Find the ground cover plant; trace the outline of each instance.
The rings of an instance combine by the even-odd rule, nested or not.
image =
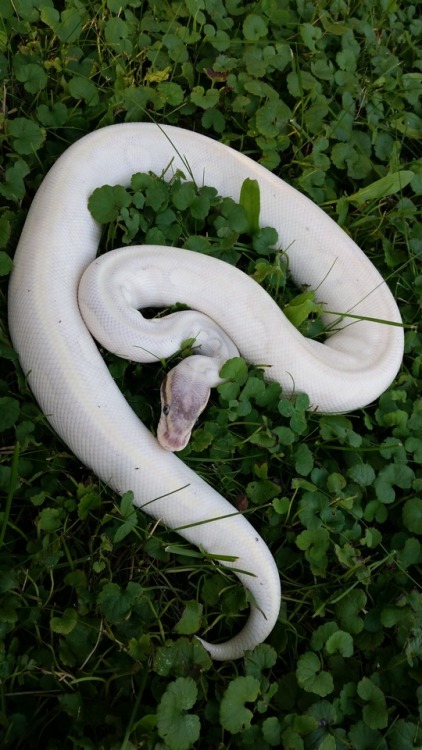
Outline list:
[[[78,750],[283,748],[411,750],[422,746],[422,599],[420,582],[422,520],[421,273],[422,231],[419,221],[422,180],[421,48],[422,22],[413,2],[342,2],[206,0],[106,0],[102,1],[0,0],[0,74],[3,86],[0,225],[1,327],[0,429],[2,438],[0,474],[0,746],[15,749]],[[281,617],[268,642],[238,662],[214,664],[193,636],[196,632],[215,639],[237,633],[249,608],[245,592],[226,571],[133,507],[131,495],[116,497],[96,480],[55,437],[31,396],[8,338],[6,303],[13,252],[29,206],[43,175],[68,145],[94,128],[121,121],[151,121],[172,124],[205,133],[246,153],[311,197],[350,233],[386,278],[401,308],[406,334],[405,360],[395,382],[376,404],[347,416],[309,415],[305,394],[290,400],[239,359],[227,366],[228,384],[219,387],[182,458],[243,511],[268,543],[279,566],[283,590]],[[285,249],[276,247],[270,227],[258,234],[246,207],[216,196],[211,186],[183,185],[179,175],[167,184],[148,174],[134,180],[134,193],[93,200],[92,210],[105,213],[109,243],[132,241],[139,234],[150,242],[185,245],[235,262],[264,285],[307,336],[321,335],[318,311],[311,294],[290,287]],[[157,424],[159,382],[170,363],[158,368],[129,364],[108,356],[109,368],[146,425]]]

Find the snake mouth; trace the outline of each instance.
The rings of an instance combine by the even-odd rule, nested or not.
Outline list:
[[[180,434],[174,431],[170,431],[164,428],[160,427],[160,423],[157,428],[157,439],[161,447],[168,451],[174,452],[178,452],[184,449],[188,443],[190,438],[190,434]]]

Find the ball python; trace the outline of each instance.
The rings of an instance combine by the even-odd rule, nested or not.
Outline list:
[[[101,313],[94,315],[94,329],[90,332],[80,311],[83,306],[88,320],[97,302],[89,302],[89,289],[111,293],[104,307],[117,315],[105,322],[117,342],[116,351],[133,359],[166,357],[180,347],[181,341],[193,334],[204,353],[217,328],[225,331],[225,343],[216,345],[211,353],[231,356],[231,344],[252,364],[266,364],[266,378],[281,383],[284,396],[307,391],[313,409],[326,413],[350,411],[373,402],[390,385],[400,365],[403,352],[403,334],[400,326],[377,323],[374,319],[400,324],[400,316],[392,294],[374,266],[346,233],[313,202],[250,158],[205,136],[175,127],[141,123],[126,123],[105,127],[82,137],[60,156],[44,179],[33,200],[16,251],[9,289],[9,323],[11,338],[35,398],[50,424],[68,447],[87,467],[119,494],[133,490],[136,505],[211,555],[233,558],[222,563],[233,569],[253,600],[248,619],[239,633],[221,645],[202,641],[212,658],[219,660],[238,658],[267,638],[278,618],[281,598],[279,573],[270,551],[248,520],[172,453],[163,448],[133,412],[110,375],[93,338],[101,339]],[[257,283],[227,263],[188,250],[149,246],[115,250],[96,260],[101,231],[87,209],[88,196],[100,185],[128,185],[133,172],[152,171],[159,174],[170,162],[173,169],[189,170],[197,184],[214,186],[221,195],[238,199],[243,181],[251,177],[259,182],[261,201],[260,223],[277,229],[281,247],[288,250],[290,273],[297,284],[315,289],[326,310],[350,314],[338,319],[335,332],[323,344],[304,338]],[[170,330],[171,321],[158,324],[143,319],[137,308],[183,302],[190,306],[187,323]],[[81,309],[78,303],[78,289],[82,275],[91,263],[98,264],[99,281],[92,281],[90,272],[81,288]],[[327,325],[338,317],[326,312]],[[116,273],[120,255],[123,265]]]

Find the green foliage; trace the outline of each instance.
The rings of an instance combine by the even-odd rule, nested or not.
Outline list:
[[[305,691],[314,693],[323,697],[332,692],[334,688],[333,679],[331,675],[327,672],[322,670],[319,659],[314,653],[309,652],[304,654],[299,658],[296,673],[298,683]]]
[[[259,681],[250,675],[238,677],[230,682],[220,704],[220,720],[222,727],[232,734],[236,734],[250,727],[253,716],[253,712],[244,706],[248,702],[255,702],[258,696],[260,687]]]
[[[260,193],[258,181],[246,178],[243,183],[241,189],[239,201],[239,204],[244,208],[248,222],[248,230],[253,235],[260,231],[260,224],[259,220],[260,214]]]
[[[157,726],[159,735],[165,740],[166,747],[172,750],[188,750],[198,739],[200,735],[200,721],[198,715],[186,713],[196,702],[198,690],[194,680],[190,677],[181,677],[169,684],[157,708]]]
[[[0,1],[0,76],[3,91],[0,238],[1,329],[0,428],[2,442],[0,473],[0,745],[12,749],[89,750],[248,748],[412,750],[421,746],[422,593],[420,587],[422,516],[422,339],[420,327],[422,297],[420,199],[422,184],[421,23],[415,2],[362,3],[262,0],[251,5],[232,0],[105,0]],[[397,380],[375,405],[352,415],[313,416],[305,394],[289,400],[239,357],[224,365],[225,383],[217,389],[182,458],[250,517],[273,551],[282,579],[283,601],[280,619],[269,640],[236,664],[214,665],[193,634],[224,639],[238,633],[249,605],[244,590],[229,573],[136,510],[130,493],[119,499],[95,480],[54,436],[30,395],[7,336],[6,296],[12,256],[27,209],[47,169],[67,146],[88,131],[114,122],[139,120],[173,124],[210,135],[259,161],[325,207],[377,265],[399,301],[406,327],[405,361]],[[288,271],[288,248],[280,248],[273,228],[259,226],[259,190],[245,183],[239,205],[218,196],[212,186],[196,186],[179,173],[166,182],[159,176],[138,174],[129,188],[113,186],[95,192],[89,204],[99,220],[109,223],[105,246],[141,241],[180,245],[234,262],[267,289],[306,336],[321,336],[323,328],[312,290],[291,288]],[[152,428],[159,408],[157,372],[108,357],[109,369],[143,421]]]

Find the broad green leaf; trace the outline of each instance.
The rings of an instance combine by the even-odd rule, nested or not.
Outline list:
[[[177,209],[181,211],[185,210],[191,206],[195,199],[197,194],[195,186],[192,182],[185,182],[177,185],[176,184],[171,194],[172,203]]]
[[[171,105],[173,106],[177,106],[181,105],[184,99],[184,91],[182,87],[178,84],[174,82],[170,81],[159,82],[156,88],[157,93],[162,97],[163,102],[163,106]]]
[[[93,81],[90,80],[81,76],[76,76],[70,79],[68,86],[69,88],[69,92],[74,99],[81,99],[85,102],[87,106],[94,106],[98,105],[100,100],[99,97],[98,90]]]
[[[36,63],[27,63],[16,71],[16,78],[23,83],[25,90],[32,94],[35,94],[46,87],[48,80],[47,74],[42,66]]]
[[[167,183],[163,182],[156,178],[153,178],[151,182],[145,186],[145,205],[153,208],[159,215],[157,218],[157,222],[168,226],[168,222],[167,220],[163,222],[163,214],[167,208],[170,201],[171,189]]]
[[[145,111],[152,97],[150,88],[146,86],[138,87],[132,86],[128,86],[122,93],[123,106],[127,112],[126,117],[127,121],[134,121],[141,120],[145,115]]]
[[[46,127],[50,127],[57,128],[63,126],[66,122],[69,116],[69,111],[67,106],[62,102],[56,102],[51,104],[40,104],[37,110],[37,119]]]
[[[45,137],[45,132],[32,120],[22,117],[18,117],[8,122],[8,134],[11,138],[13,147],[18,154],[31,154],[37,151],[43,144]]]
[[[89,515],[97,510],[101,507],[101,500],[100,496],[98,492],[90,491],[87,492],[85,491],[79,501],[78,506],[78,514],[80,519],[84,520],[89,517]]]
[[[327,565],[327,558],[326,554],[329,544],[329,531],[325,528],[316,528],[302,531],[296,538],[296,544],[301,550],[305,551],[305,557],[311,565],[312,572],[316,575],[324,575]]]
[[[58,700],[61,707],[67,715],[72,717],[76,721],[82,709],[83,703],[83,699],[80,691],[72,694],[68,693],[59,696]]]
[[[367,597],[364,591],[356,587],[346,595],[341,598],[336,605],[336,615],[343,629],[353,635],[361,632],[364,626],[364,621],[359,615],[363,610],[367,602]]]
[[[377,497],[382,503],[389,504],[394,502],[396,494],[393,488],[396,486],[402,489],[407,489],[411,487],[414,477],[414,473],[410,467],[402,464],[395,463],[388,465],[381,469],[377,477],[374,482],[375,489]]]
[[[238,382],[242,385],[245,383],[248,375],[248,366],[244,359],[240,357],[235,357],[226,361],[219,373],[221,378],[232,379]]]
[[[291,500],[287,497],[282,497],[280,498],[276,498],[272,501],[272,505],[277,514],[282,515],[287,515],[290,509],[291,505]]]
[[[133,493],[130,491],[124,494],[120,502],[120,511],[121,515],[124,520],[117,528],[113,538],[114,543],[117,543],[123,540],[137,525],[137,516],[134,504],[134,498]]]
[[[129,38],[129,27],[126,21],[122,17],[118,16],[119,17],[112,17],[107,20],[105,26],[105,38],[107,43],[117,52],[124,55],[131,55],[134,46]]]
[[[338,630],[331,634],[326,643],[326,647],[327,653],[331,654],[338,653],[347,658],[353,655],[354,649],[352,636],[348,633],[341,630]]]
[[[253,703],[257,700],[260,690],[260,684],[258,680],[251,676],[241,676],[233,679],[229,684],[223,696],[220,706],[220,722],[223,728],[232,734],[237,734],[250,727],[253,716],[252,712],[244,705],[249,702]]]
[[[332,692],[334,688],[333,677],[327,672],[322,670],[320,661],[317,655],[311,652],[307,652],[300,656],[297,663],[296,674],[299,686],[307,692],[315,693],[321,697],[324,697]]]
[[[323,740],[322,740],[318,746],[318,750],[337,750],[338,746],[337,742],[335,737],[331,735],[326,735]]]
[[[336,62],[339,67],[343,70],[349,72],[355,71],[357,62],[355,53],[353,50],[346,47],[346,48],[338,52],[336,56]]]
[[[341,495],[342,491],[345,487],[347,483],[345,478],[337,472],[334,472],[327,477],[327,488],[332,494],[337,495]]]
[[[168,80],[170,75],[171,71],[170,65],[161,70],[148,70],[145,76],[145,80],[149,83],[162,83]]]
[[[206,90],[201,86],[197,85],[192,89],[190,97],[192,102],[199,107],[205,110],[213,108],[217,106],[219,99],[219,90],[215,88]]]
[[[365,521],[373,521],[374,519],[379,523],[384,523],[388,517],[388,510],[386,506],[378,500],[371,500],[367,505],[364,510],[363,515]]]
[[[192,668],[194,669],[198,668],[202,672],[206,672],[210,667],[212,663],[209,655],[197,638],[191,639],[181,637],[173,641],[169,642],[164,646],[157,647],[154,665],[154,671],[161,676],[165,677],[171,674],[181,676],[189,674]]]
[[[206,8],[206,0],[186,0],[186,6],[190,14],[196,19],[198,23],[205,23],[205,15],[200,12]]]
[[[134,506],[134,496],[132,491],[127,491],[122,497],[120,503],[120,512],[123,517],[127,520],[128,518],[133,516],[136,512]]]
[[[372,170],[372,163],[370,159],[371,147],[371,141],[369,137],[366,133],[355,130],[350,135],[347,142],[335,144],[331,153],[331,158],[334,164],[338,167],[347,169],[347,173],[351,178],[361,179],[365,178]]]
[[[416,497],[406,501],[403,507],[403,522],[407,529],[413,533],[422,535],[422,498]]]
[[[415,437],[409,437],[405,442],[405,447],[406,451],[412,452],[415,460],[418,464],[422,464],[422,439]]]
[[[329,728],[332,725],[336,724],[338,720],[338,716],[336,708],[331,702],[322,700],[312,704],[306,713],[309,717],[313,717],[318,723],[320,727],[325,727]]]
[[[257,445],[263,448],[268,449],[273,448],[276,443],[276,439],[272,433],[268,428],[267,430],[261,429],[263,430],[258,430],[250,436],[250,443],[253,445]],[[251,411],[246,411],[246,417],[250,412]],[[242,412],[243,417],[244,412]]]
[[[141,586],[134,582],[129,582],[124,591],[117,583],[107,582],[103,587],[97,598],[97,602],[100,609],[109,622],[113,624],[120,622],[126,617],[131,610],[132,606],[142,597],[143,591]]]
[[[289,72],[286,77],[288,89],[291,95],[296,98],[302,96],[304,91],[310,91],[314,94],[320,91],[321,86],[317,80],[307,69],[302,68]]]
[[[46,4],[41,7],[41,18],[43,22],[51,28],[58,37],[61,42],[69,44],[76,41],[79,37],[83,29],[84,24],[89,18],[88,13],[85,7],[77,8],[70,8],[63,10],[61,14],[51,6]]]
[[[32,504],[36,507],[40,506],[44,503],[48,496],[46,492],[42,491],[31,495],[30,499]]]
[[[266,23],[263,17],[252,13],[247,15],[244,21],[243,26],[243,32],[246,40],[250,42],[256,42],[261,38],[266,36],[268,32],[268,28]]]
[[[350,742],[350,747],[354,749],[363,748],[366,750],[372,750],[372,748],[376,748],[378,750],[389,750],[389,744],[388,746],[380,732],[370,728],[364,721],[359,721],[353,724],[348,735]]]
[[[244,208],[249,225],[249,232],[253,234],[259,231],[260,201],[260,192],[259,183],[254,179],[246,178],[242,184],[239,201],[240,205]]]
[[[295,410],[291,417],[289,421],[290,426],[296,435],[302,435],[306,433],[307,427],[307,419],[304,411],[303,411],[299,408]]]
[[[129,0],[107,0],[107,6],[110,11],[114,14],[118,14],[122,12],[129,4]]]
[[[157,707],[157,729],[160,737],[164,739],[167,747],[171,750],[187,750],[196,743],[200,735],[200,720],[198,716],[187,712],[194,706],[197,699],[198,690],[194,681],[191,677],[180,677],[168,685]]]
[[[381,622],[386,628],[390,628],[398,624],[406,622],[409,617],[409,611],[407,607],[405,607],[406,601],[404,601],[401,607],[395,606],[388,606],[384,607],[381,613]]]
[[[262,724],[262,731],[264,740],[272,747],[281,748],[281,727],[280,722],[276,717],[272,716],[265,719]]]
[[[347,201],[360,205],[370,200],[378,200],[403,190],[411,181],[416,174],[410,170],[402,170],[397,172],[389,174],[385,176],[347,197]]]
[[[363,709],[363,717],[366,724],[372,729],[382,729],[386,727],[388,722],[388,716],[385,698],[383,693],[369,678],[365,677],[357,684],[357,691],[360,698],[364,700],[366,704]]]
[[[258,644],[253,651],[245,656],[245,668],[246,674],[255,677],[259,679],[262,675],[263,670],[272,668],[276,664],[277,658],[277,653],[269,644]]]
[[[261,505],[266,503],[280,494],[280,486],[270,480],[261,479],[261,480],[249,482],[246,487],[246,494],[255,505]]]
[[[248,400],[252,399],[257,403],[261,403],[261,399],[262,399],[264,395],[266,390],[266,386],[264,382],[259,378],[251,375],[248,379],[246,383],[241,392],[240,397],[241,400]]]
[[[151,639],[149,635],[143,634],[136,638],[132,638],[129,642],[128,647],[128,651],[132,658],[137,661],[146,661],[150,657],[152,650]]]
[[[394,725],[389,733],[389,750],[419,750],[421,739],[421,726],[414,722],[399,718],[394,724]]]
[[[256,113],[256,126],[260,134],[268,138],[273,138],[279,136],[287,126],[289,120],[292,115],[291,111],[287,105],[280,99],[276,99],[268,102],[260,107]]]
[[[196,196],[191,206],[190,210],[193,218],[200,220],[204,220],[210,210],[211,206],[211,196],[201,191],[201,194]],[[206,238],[201,238],[203,242]],[[195,249],[194,247],[191,249]]]
[[[421,543],[415,537],[411,537],[405,541],[405,543],[402,549],[398,551],[397,558],[398,564],[404,569],[406,569],[413,565],[417,565],[420,558],[421,553],[422,549]]]
[[[355,482],[361,486],[365,487],[373,484],[375,477],[375,472],[371,465],[366,463],[357,463],[350,467],[347,471],[347,475]]]
[[[361,436],[355,433],[352,428],[352,423],[350,419],[342,415],[329,415],[321,417],[319,424],[321,436],[324,440],[337,440],[341,443],[346,443],[356,448],[360,447],[362,440]]]
[[[13,594],[7,594],[2,596],[0,607],[0,622],[3,626],[6,622],[13,625],[18,619],[18,612],[17,614],[18,601],[17,597]]]
[[[186,603],[184,610],[180,619],[173,628],[179,635],[190,635],[196,633],[200,629],[202,620],[202,606],[197,601],[193,600]]]
[[[334,621],[328,621],[319,626],[314,632],[312,636],[310,643],[313,651],[321,651],[325,645],[329,637],[334,633],[338,631],[338,624]]]
[[[363,543],[367,546],[372,549],[379,545],[382,541],[382,534],[378,529],[369,527],[365,529],[365,536],[361,541],[362,545]]]
[[[339,545],[335,545],[335,552],[338,559],[342,565],[350,569],[355,569],[358,557],[358,554],[356,550],[349,542],[341,546]]]
[[[294,453],[295,461],[295,468],[296,472],[302,476],[308,476],[312,470],[314,465],[314,460],[312,452],[306,443],[302,443],[297,446]]]
[[[224,116],[217,108],[213,107],[205,111],[202,116],[201,121],[202,124],[205,129],[209,129],[211,128],[217,133],[221,133],[224,131],[226,123]]]
[[[28,164],[22,160],[17,160],[13,165],[6,170],[4,182],[0,184],[0,194],[7,199],[18,203],[25,195],[25,186],[24,179],[28,174],[30,170]]]
[[[219,428],[215,423],[206,422],[198,429],[194,430],[190,444],[193,450],[200,453],[210,447],[215,438]]]
[[[283,417],[290,417],[294,414],[295,408],[293,402],[287,399],[281,398],[278,405],[278,409],[280,413]]]
[[[268,227],[264,227],[258,229],[252,238],[252,244],[255,251],[261,255],[273,254],[274,248],[278,242],[278,233],[274,228]],[[274,272],[280,273],[280,269],[274,266],[271,266],[271,272],[276,271]],[[254,278],[259,282],[260,281],[255,272]],[[262,280],[266,278],[267,273]]]
[[[131,202],[131,197],[128,191],[123,186],[111,186],[105,185],[93,191],[92,195],[88,198],[88,207],[94,219],[101,224],[105,224],[114,221],[117,217],[121,208],[129,206]]]
[[[236,234],[242,234],[248,232],[248,220],[243,206],[239,205],[231,198],[223,198],[220,209],[221,216],[217,217],[214,223],[217,230],[217,234],[223,238],[226,236],[231,240],[233,236],[237,239]]]
[[[404,134],[407,138],[414,139],[422,139],[422,118],[414,112],[410,111],[402,115],[392,119],[390,126],[396,128],[398,132]]]
[[[216,29],[209,23],[206,28],[207,29],[207,33],[205,38],[212,46],[214,48],[220,52],[223,52],[229,49],[231,45],[231,38],[229,34],[222,29]]]
[[[291,727],[287,727],[282,733],[281,737],[282,739],[281,747],[286,748],[290,750],[304,750],[305,746],[301,735],[297,732]]]
[[[287,304],[282,310],[290,322],[297,328],[313,313],[321,313],[321,306],[315,302],[315,292],[311,290],[301,293]]]
[[[313,24],[307,23],[303,23],[300,27],[300,34],[304,43],[312,52],[316,52],[316,43],[322,38],[323,31],[320,27]]]
[[[2,396],[0,399],[0,433],[12,427],[16,422],[18,418],[20,410],[19,400],[18,400],[8,396]]]
[[[62,509],[58,508],[47,507],[42,509],[39,515],[38,520],[38,524],[39,529],[48,533],[52,533],[59,530],[62,525],[63,513]]]
[[[274,433],[278,438],[281,445],[287,446],[291,445],[295,442],[296,438],[295,434],[290,427],[283,426],[273,428]]]
[[[50,627],[52,632],[63,635],[69,635],[72,631],[76,625],[78,620],[78,615],[76,610],[74,609],[67,608],[64,612],[62,616],[58,617],[52,617],[50,621]]]

